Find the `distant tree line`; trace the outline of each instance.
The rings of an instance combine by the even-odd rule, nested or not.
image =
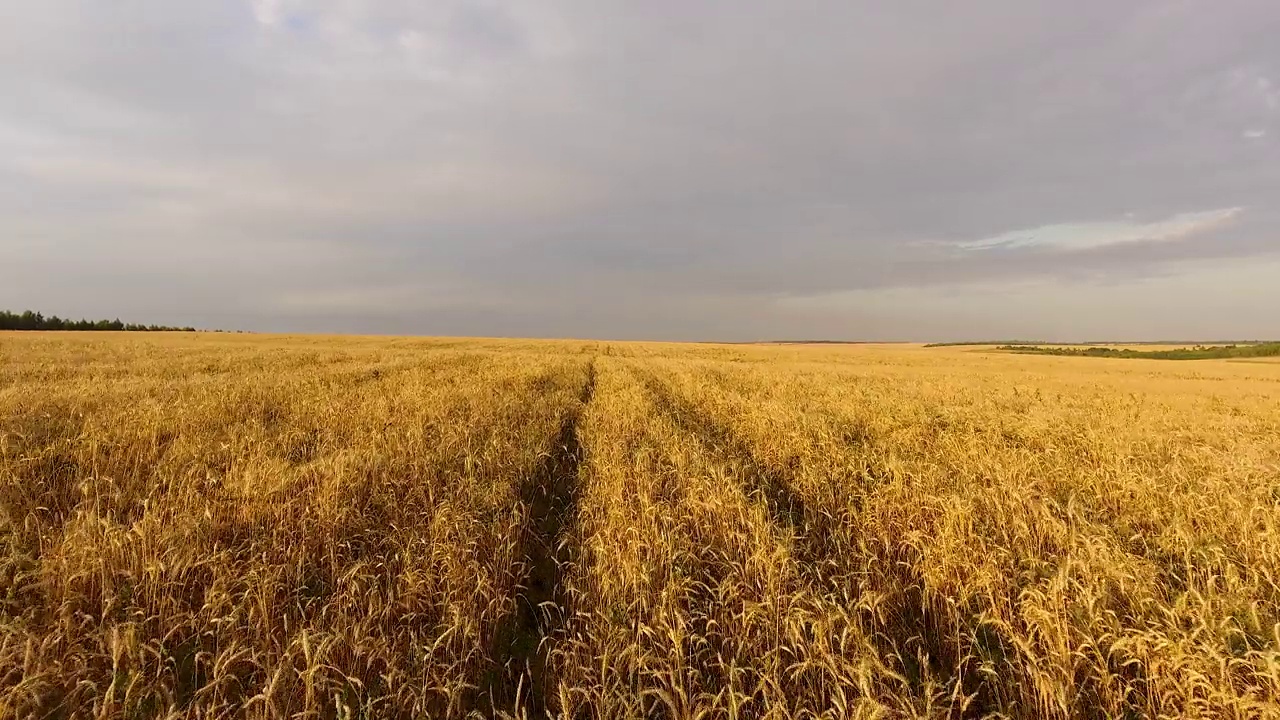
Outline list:
[[[177,327],[123,323],[120,319],[94,321],[82,319],[78,320],[64,319],[54,315],[46,317],[41,313],[28,310],[21,313],[16,313],[0,310],[0,330],[63,331],[148,331],[152,332],[175,331],[195,332],[195,327]]]
[[[1260,340],[1216,340],[1206,341],[1164,340],[1130,341],[1123,340],[1091,341],[1072,343],[1056,343],[1040,340],[986,340],[984,341],[961,341],[929,343],[923,346],[927,348],[964,346],[1058,346],[1062,347],[1075,346],[1112,346],[1116,345],[1197,346],[1201,347],[1212,346],[1229,346],[1274,344],[1274,341]]]
[[[1014,353],[1066,356],[1123,358],[1141,358],[1163,360],[1191,360],[1237,358],[1275,357],[1280,355],[1280,341],[1270,343],[1238,344],[1219,346],[1196,345],[1192,347],[1145,351],[1126,348],[1092,347],[1050,347],[1015,345],[1011,344],[1002,346],[996,349]]]

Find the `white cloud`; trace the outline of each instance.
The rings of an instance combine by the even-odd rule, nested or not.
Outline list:
[[[1170,241],[1183,239],[1225,225],[1243,211],[1240,206],[1199,212],[1182,213],[1160,221],[1143,223],[1130,221],[1071,223],[1056,224],[1009,232],[982,239],[957,243],[955,247],[969,251],[979,251],[1024,248],[1045,248],[1059,250],[1085,250],[1125,243]]]
[[[1280,88],[1277,88],[1268,77],[1258,76],[1255,83],[1256,88],[1264,103],[1268,108],[1273,110],[1280,109]]]
[[[1268,111],[1280,110],[1280,87],[1256,65],[1233,68],[1226,76],[1224,84],[1228,99],[1234,98],[1241,108],[1252,106],[1255,110],[1259,106]]]
[[[282,0],[250,0],[251,8],[255,19],[262,25],[270,27],[275,25],[280,21],[282,14]]]
[[[1242,137],[1249,139],[1259,139],[1265,137],[1267,133],[1262,129],[1250,129],[1242,132]]]

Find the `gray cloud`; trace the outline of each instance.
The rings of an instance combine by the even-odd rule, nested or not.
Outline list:
[[[647,3],[625,7],[571,0],[537,4],[257,0],[250,2],[132,3],[124,9],[81,0],[53,0],[14,8],[0,32],[0,121],[0,306],[258,329],[739,339],[804,335],[925,337],[939,326],[890,312],[837,313],[795,299],[928,288],[939,305],[1014,283],[1139,285],[1155,277],[1174,302],[1178,276],[1194,284],[1200,262],[1249,264],[1276,253],[1280,217],[1270,206],[1280,190],[1280,13],[1271,2],[980,3]],[[953,336],[1054,323],[1041,306],[1004,307],[980,326],[946,325]],[[1096,334],[1139,337],[1132,313],[1095,319]]]

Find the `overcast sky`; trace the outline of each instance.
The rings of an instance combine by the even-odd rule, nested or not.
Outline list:
[[[735,340],[772,338],[939,339],[1027,337],[1062,340],[1280,337],[1280,7],[1275,1],[725,2],[560,0],[533,3],[328,0],[0,0],[0,308],[251,330]]]

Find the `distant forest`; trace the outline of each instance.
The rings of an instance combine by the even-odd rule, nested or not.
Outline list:
[[[46,317],[41,313],[28,310],[21,313],[16,313],[0,310],[0,330],[61,331],[132,331],[167,332],[178,331],[193,332],[197,329],[190,327],[176,327],[125,323],[118,319],[112,320],[78,320],[64,319],[54,315]]]

